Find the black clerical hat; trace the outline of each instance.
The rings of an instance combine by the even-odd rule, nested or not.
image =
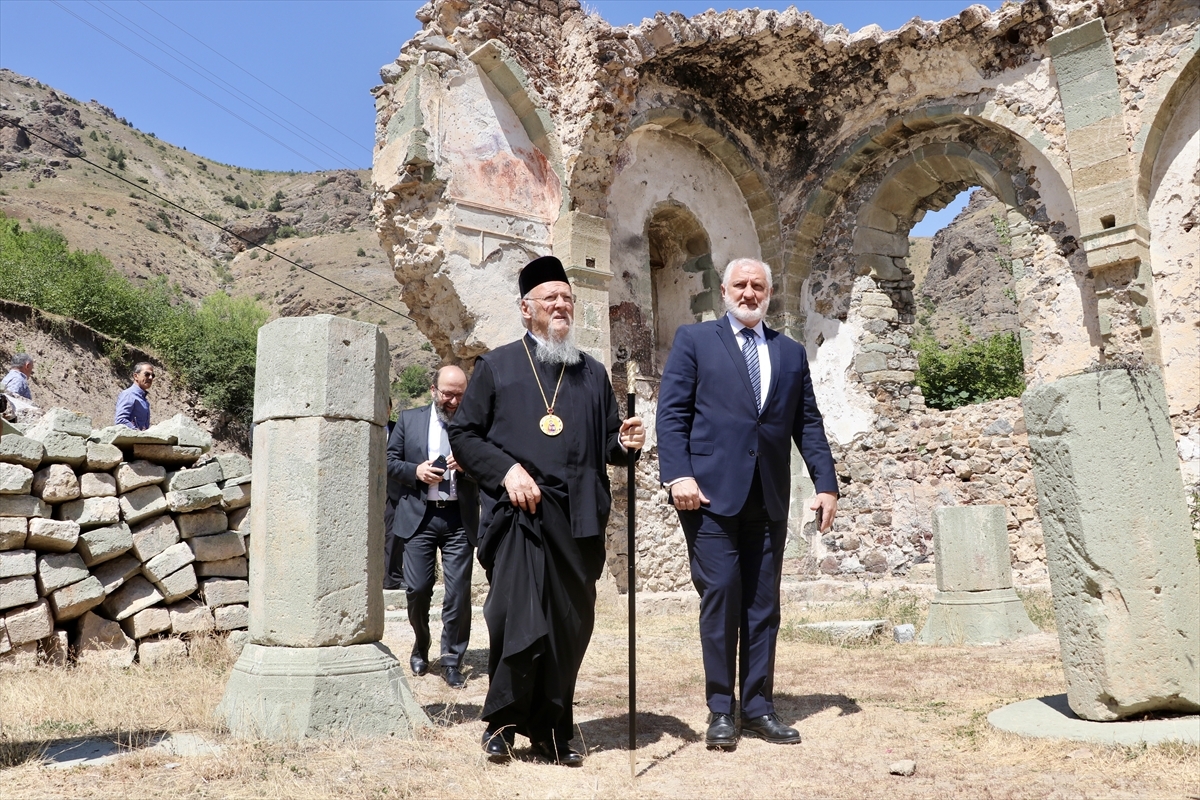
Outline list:
[[[521,271],[519,277],[519,289],[521,297],[526,296],[532,289],[541,284],[548,282],[558,281],[566,283],[568,279],[562,263],[556,256],[542,256],[528,263]]]

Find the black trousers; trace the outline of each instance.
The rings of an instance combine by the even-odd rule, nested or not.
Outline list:
[[[700,630],[708,709],[714,713],[733,714],[735,697],[740,697],[742,716],[753,718],[773,713],[773,683],[777,638],[780,625],[780,589],[783,551],[786,541],[786,520],[771,520],[764,505],[761,481],[756,474],[745,504],[736,516],[718,516],[703,509],[678,512],[687,545],[694,586],[700,595]]]
[[[416,636],[413,652],[427,657],[431,642],[429,611],[436,574],[436,551],[440,548],[442,555],[444,594],[442,612],[441,663],[443,667],[460,667],[469,642],[471,619],[471,576],[474,549],[468,540],[457,502],[452,502],[441,508],[428,504],[425,515],[413,536],[404,542],[403,556],[408,618]]]
[[[395,511],[395,501],[389,498],[385,505],[384,528],[384,577],[383,586],[385,590],[404,589],[403,562],[404,541],[401,537],[394,535],[392,529]]]

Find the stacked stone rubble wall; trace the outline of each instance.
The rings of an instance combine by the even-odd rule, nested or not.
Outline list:
[[[182,414],[142,432],[120,427],[93,430],[90,418],[62,409],[50,409],[42,419],[21,428],[7,427],[0,441],[0,665],[64,664],[74,658],[126,666],[137,660],[148,665],[186,653],[186,639],[199,633],[245,630],[249,624],[247,539],[249,532],[251,462],[240,454],[213,455],[211,436]]]

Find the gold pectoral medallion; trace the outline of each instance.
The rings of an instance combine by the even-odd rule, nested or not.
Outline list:
[[[557,416],[552,413],[548,413],[540,419],[539,426],[542,432],[548,436],[557,436],[563,431],[564,427],[563,421]]]
[[[547,399],[527,344],[522,339],[535,379],[544,403],[547,403],[546,414],[539,420],[539,427],[543,434],[553,437],[558,435],[564,430],[564,424],[561,418],[553,413],[554,408],[553,404],[557,401],[558,394],[561,387],[566,365],[562,365],[552,400],[547,401]]]

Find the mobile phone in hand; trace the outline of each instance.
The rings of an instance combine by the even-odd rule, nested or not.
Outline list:
[[[431,464],[431,466],[444,471],[448,469],[448,464],[445,455],[439,455]]]

